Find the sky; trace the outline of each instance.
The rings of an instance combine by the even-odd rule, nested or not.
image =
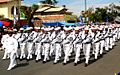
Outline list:
[[[58,2],[57,6],[59,6],[66,5],[66,6],[69,10],[70,11],[71,11],[75,14],[77,15],[78,13],[79,15],[82,10],[85,10],[85,0],[57,0]],[[112,3],[117,4],[115,5],[120,5],[120,0],[86,0],[87,4],[87,9],[90,7],[96,8],[97,7],[102,7],[107,6]],[[42,0],[25,0],[23,2],[24,5],[28,5],[28,6],[33,4],[37,4],[40,3],[38,2]]]

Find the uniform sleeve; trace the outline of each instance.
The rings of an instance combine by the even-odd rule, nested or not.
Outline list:
[[[18,47],[18,41],[15,39],[13,39],[14,41],[13,40],[14,44],[14,48],[17,49]]]

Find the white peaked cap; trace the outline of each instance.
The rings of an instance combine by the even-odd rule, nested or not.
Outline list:
[[[57,27],[53,30],[57,30],[55,31],[59,30],[59,27]]]
[[[79,29],[83,29],[83,26],[78,26]]]
[[[20,28],[20,30],[24,30],[24,28]]]
[[[31,29],[33,29],[33,27],[28,27]]]
[[[107,24],[105,27],[106,28],[108,28]]]
[[[43,30],[44,30],[44,27],[40,28]]]
[[[99,30],[103,30],[103,26],[99,26],[101,27],[98,27]]]
[[[73,29],[70,25],[69,28],[69,30],[72,30]]]
[[[40,29],[40,27],[35,27],[35,29]]]
[[[13,31],[17,31],[17,29],[13,29]]]
[[[78,27],[74,27],[74,30],[79,30],[79,27],[77,26]]]
[[[4,25],[3,28],[6,28]]]
[[[84,30],[89,30],[89,26],[86,26]]]
[[[97,27],[96,26],[92,26],[91,29],[97,29]]]
[[[27,27],[26,30],[30,30],[30,27]]]

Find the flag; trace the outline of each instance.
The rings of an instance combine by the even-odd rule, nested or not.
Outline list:
[[[83,17],[81,15],[80,18],[79,18],[81,23],[83,23]]]
[[[21,11],[21,18],[25,18],[25,14]]]
[[[79,19],[81,24],[82,26],[83,24],[83,17],[81,15]]]
[[[14,5],[14,25],[15,25],[17,20],[16,17],[16,7]]]
[[[106,16],[106,23],[108,26],[108,20],[109,22],[108,16]]]

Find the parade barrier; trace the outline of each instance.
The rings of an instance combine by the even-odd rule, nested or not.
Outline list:
[[[77,26],[81,26],[86,24],[85,23],[81,23],[79,22],[73,23],[61,22],[52,22],[48,23],[42,23],[43,25],[48,26],[75,26],[73,27]]]
[[[42,23],[43,25],[48,26],[61,26],[63,25],[59,22],[52,22],[50,23]]]
[[[2,21],[0,21],[2,23],[0,24],[7,27],[10,26],[10,22]]]

